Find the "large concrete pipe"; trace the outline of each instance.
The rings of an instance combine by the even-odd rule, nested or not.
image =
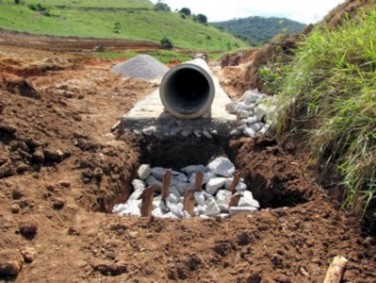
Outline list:
[[[200,117],[210,112],[211,107],[215,94],[215,87],[211,73],[207,64],[203,59],[196,59],[185,63],[179,64],[167,72],[163,77],[160,88],[160,97],[166,111],[168,111],[173,116],[184,119],[192,119]]]

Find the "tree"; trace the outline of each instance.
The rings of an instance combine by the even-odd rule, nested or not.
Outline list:
[[[14,1],[16,5],[17,5],[21,4],[21,0],[16,0]]]
[[[207,24],[207,18],[206,16],[202,14],[198,14],[197,16],[197,20],[198,22],[203,24]]]
[[[185,15],[189,17],[190,15],[191,17],[191,10],[188,8],[185,7],[183,8],[178,12]]]
[[[158,2],[155,6],[155,11],[170,12],[171,10],[171,9],[167,4],[162,2],[163,1],[158,1]]]

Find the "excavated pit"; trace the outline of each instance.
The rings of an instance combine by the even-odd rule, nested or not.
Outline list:
[[[169,137],[164,139],[143,136],[132,140],[138,141],[134,145],[140,153],[139,158],[132,166],[132,172],[128,172],[128,178],[122,192],[109,199],[104,212],[111,212],[114,206],[127,200],[133,191],[131,183],[137,176],[137,169],[140,164],[148,164],[152,167],[160,167],[178,170],[187,166],[200,164],[207,165],[210,161],[219,156],[228,157],[235,165],[236,169],[244,179],[248,189],[260,204],[260,209],[286,207],[292,207],[306,202],[311,195],[312,187],[304,181],[304,176],[299,166],[294,163],[292,157],[280,152],[275,141],[261,137],[253,138],[229,139],[222,136],[215,136],[211,139],[192,137]]]

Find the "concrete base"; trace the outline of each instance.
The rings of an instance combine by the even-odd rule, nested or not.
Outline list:
[[[228,135],[230,131],[236,127],[236,116],[228,113],[225,108],[225,105],[231,102],[231,100],[220,86],[218,80],[214,78],[216,93],[212,106],[211,113],[197,119],[179,119],[172,116],[164,110],[164,108],[161,102],[158,89],[144,99],[135,104],[135,105],[122,119],[122,124],[125,131],[129,131],[138,133],[150,127],[150,131],[143,131],[159,136],[174,136],[180,134],[184,136],[187,136],[191,134],[202,135],[205,130],[205,136],[208,133],[217,133],[220,135]]]

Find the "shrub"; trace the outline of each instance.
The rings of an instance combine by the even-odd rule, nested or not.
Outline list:
[[[185,7],[183,8],[178,12],[181,14],[189,17],[190,15],[191,17],[191,10],[188,8]]]
[[[160,42],[163,48],[166,49],[171,49],[173,48],[173,44],[172,44],[171,40],[166,37],[165,37],[163,38],[162,38]]]
[[[155,5],[155,11],[168,12],[172,11],[171,10],[171,9],[167,4],[160,1]]]

